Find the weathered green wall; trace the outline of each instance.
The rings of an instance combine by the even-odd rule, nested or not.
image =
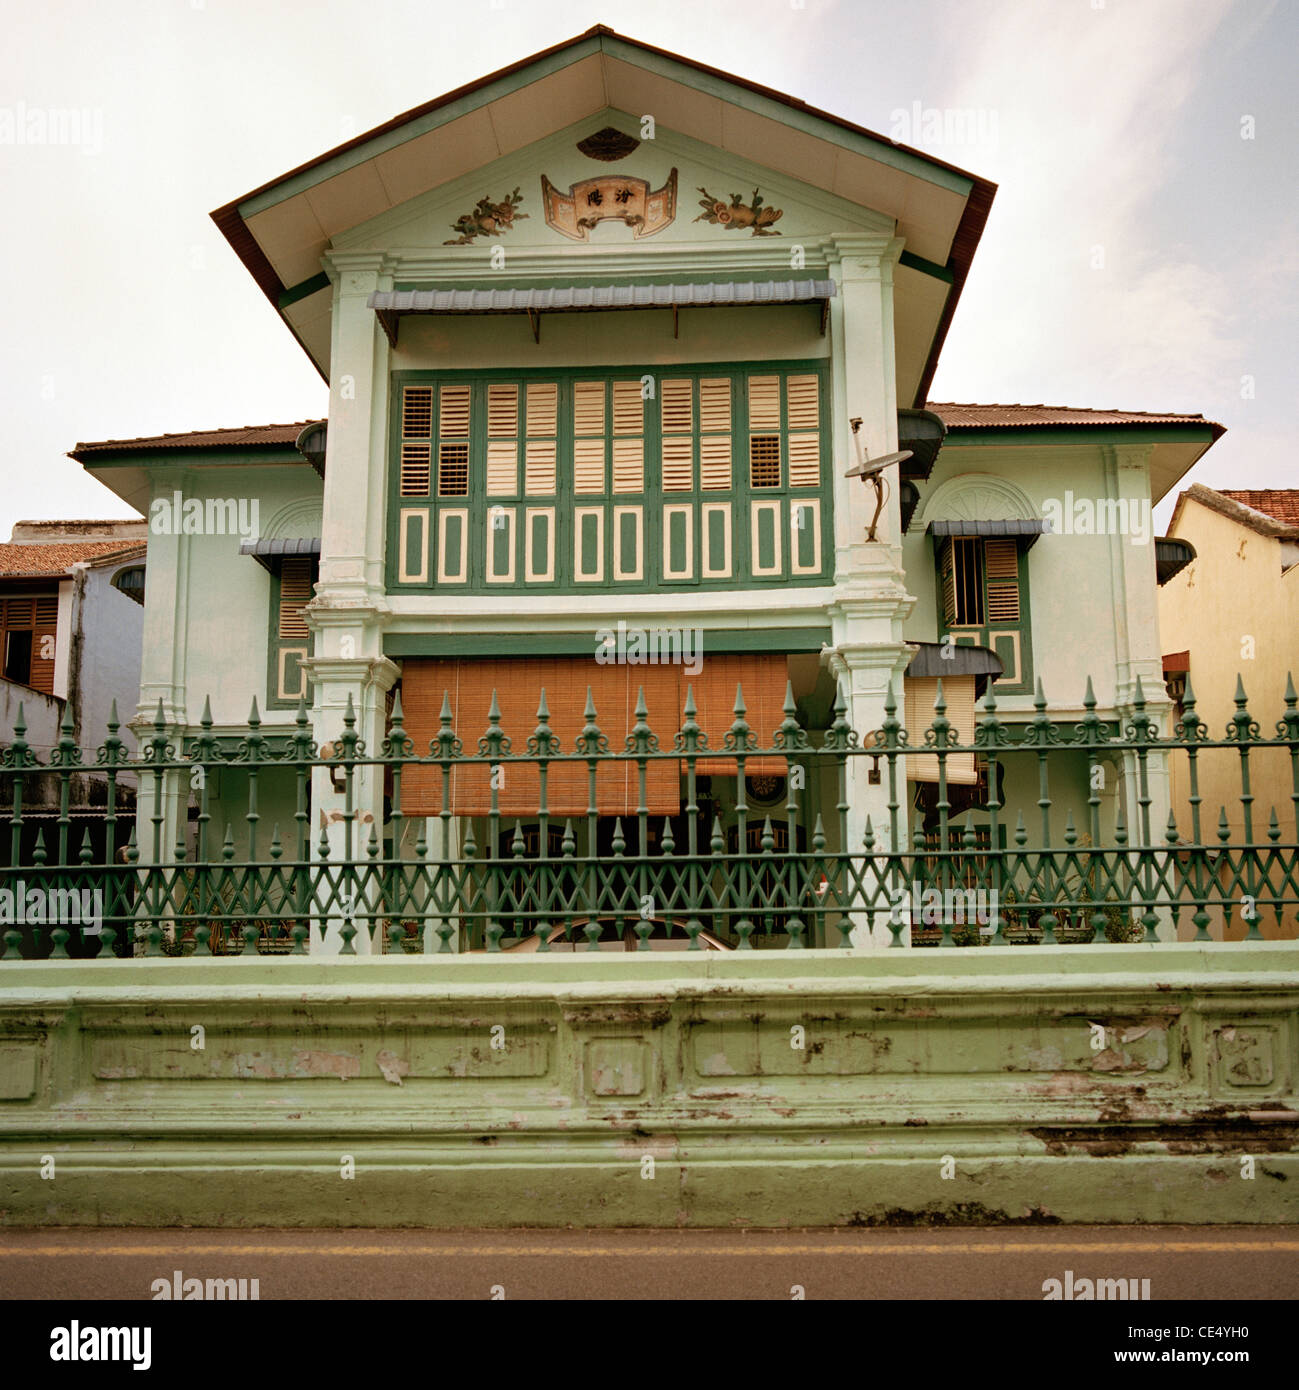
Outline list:
[[[9,1224],[292,1225],[776,1225],[988,1220],[1278,1222],[1299,1220],[1299,1099],[1295,1092],[1299,972],[1293,948],[1256,943],[888,953],[754,953],[749,956],[246,960],[7,964],[0,984],[0,1219]]]

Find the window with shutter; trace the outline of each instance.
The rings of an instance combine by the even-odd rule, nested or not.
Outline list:
[[[400,373],[392,450],[393,501],[388,576],[394,592],[542,584],[584,592],[591,586],[809,584],[825,579],[830,562],[824,538],[833,535],[830,492],[832,473],[824,463],[825,366],[803,362],[676,367],[667,374],[626,367],[599,378],[592,370],[511,372],[511,380],[459,371]]]
[[[607,384],[603,381],[578,381],[573,386],[574,437],[573,477],[575,493],[585,495],[601,495],[605,489],[606,430],[606,398]]]
[[[943,626],[958,641],[991,648],[1002,662],[1004,672],[996,688],[1012,694],[1032,689],[1028,611],[1026,593],[1026,571],[1021,571],[1023,560],[1017,542],[1009,538],[946,537],[937,547],[938,594]]]
[[[471,388],[466,386],[443,386],[439,393],[439,410],[438,495],[443,497],[468,495],[470,411]]]
[[[58,598],[54,595],[40,597],[35,600],[30,683],[33,688],[47,695],[54,695],[55,652],[58,614]]]
[[[52,696],[54,692],[54,673],[58,610],[58,594],[35,596],[14,596],[0,600],[0,672],[6,679]]]
[[[300,663],[310,654],[310,633],[304,609],[312,599],[318,574],[318,559],[310,556],[293,556],[282,559],[274,584],[268,678],[268,706],[281,708],[295,705],[299,698],[307,694],[307,680]]]
[[[641,493],[644,489],[644,403],[639,380],[619,380],[612,383],[613,445],[613,492],[618,493]]]
[[[1018,623],[1020,615],[1017,545],[1012,539],[986,540],[984,549],[987,592],[987,608],[989,624]]]
[[[399,492],[401,496],[428,496],[430,488],[432,437],[432,413],[433,391],[432,387],[406,387],[402,394],[401,452]]]

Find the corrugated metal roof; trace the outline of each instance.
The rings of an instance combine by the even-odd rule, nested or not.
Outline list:
[[[929,523],[928,531],[935,536],[962,537],[1035,537],[1051,533],[1050,523],[1043,519],[1017,519],[1013,520],[936,520]]]
[[[1198,414],[1155,413],[1118,410],[1046,406],[1042,404],[983,404],[939,403],[929,402],[925,408],[940,416],[949,428],[1005,428],[1043,426],[1094,426],[1175,424],[1208,426],[1220,434],[1225,432],[1225,427]]]
[[[321,538],[280,538],[266,539],[261,538],[241,542],[240,554],[253,556],[264,568],[273,573],[277,570],[275,562],[286,557],[307,556],[318,557],[321,552]]]
[[[460,314],[658,308],[719,305],[755,305],[817,301],[832,298],[837,293],[834,280],[807,280],[721,282],[700,284],[632,284],[571,287],[492,289],[459,289],[375,292],[368,299],[369,308],[390,313],[433,313]]]
[[[240,554],[259,556],[286,556],[319,555],[321,551],[321,538],[275,538],[252,540],[241,542]]]

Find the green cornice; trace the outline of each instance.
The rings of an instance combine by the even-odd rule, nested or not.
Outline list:
[[[388,633],[384,639],[384,655],[399,657],[467,656],[476,657],[571,655],[594,657],[596,628],[608,625],[595,620],[585,631],[558,633],[485,634],[480,630],[465,634]],[[830,625],[820,626],[721,630],[700,632],[705,657],[710,654],[778,651],[782,653],[817,652],[832,640]]]

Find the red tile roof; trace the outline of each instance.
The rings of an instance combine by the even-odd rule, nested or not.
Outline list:
[[[1111,426],[1175,424],[1180,425],[1207,425],[1215,431],[1215,437],[1225,432],[1225,427],[1198,414],[1179,414],[1049,406],[1041,404],[986,404],[929,402],[925,408],[937,414],[949,428],[973,428]]]
[[[71,565],[80,562],[97,560],[119,555],[124,559],[145,556],[146,543],[124,544],[120,539],[106,541],[44,544],[0,544],[0,578],[25,577],[59,577],[68,573]]]
[[[1222,495],[1286,525],[1299,526],[1299,489],[1225,490],[1217,489]]]
[[[279,445],[293,445],[305,427],[321,422],[309,420],[285,424],[255,425],[134,438],[78,443],[69,455],[74,458],[97,452],[200,448],[248,448]]]

